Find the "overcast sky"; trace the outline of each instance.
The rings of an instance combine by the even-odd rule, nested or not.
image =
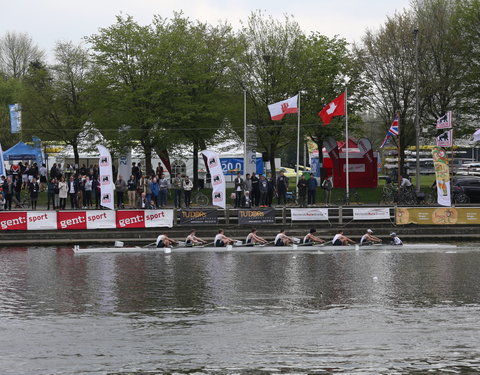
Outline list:
[[[115,22],[115,16],[121,13],[132,15],[137,22],[144,24],[150,23],[155,13],[167,18],[175,11],[182,11],[191,18],[216,24],[220,20],[226,21],[238,28],[240,20],[245,20],[252,10],[260,9],[275,17],[281,17],[284,13],[292,15],[305,32],[317,31],[328,36],[338,35],[345,38],[350,42],[359,41],[365,30],[378,28],[384,21],[386,17],[409,6],[410,0],[275,0],[256,1],[252,0],[235,1],[229,0],[79,0],[18,0],[14,1],[0,0],[3,18],[0,23],[0,36],[9,31],[26,32],[30,34],[36,43],[50,55],[56,40],[80,42],[84,36],[95,34],[99,28],[109,26]]]

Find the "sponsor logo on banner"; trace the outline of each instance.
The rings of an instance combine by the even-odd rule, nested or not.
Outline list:
[[[100,157],[99,166],[104,167],[108,167],[110,165],[108,157],[104,156],[102,157]]]
[[[356,220],[373,220],[390,219],[390,209],[388,208],[353,208],[353,219]]]
[[[0,215],[0,230],[27,230],[27,212],[2,212]]]
[[[302,208],[298,209],[291,209],[291,221],[328,221],[329,217],[327,208],[307,208],[303,209]]]
[[[218,185],[222,184],[222,177],[219,175],[216,175],[212,176],[212,181],[213,185]]]
[[[453,139],[453,132],[452,130],[448,130],[438,135],[436,139],[438,148],[439,147],[451,147],[452,145]]]
[[[242,225],[243,224],[275,224],[275,210],[272,208],[266,208],[268,209],[248,210],[238,210],[238,224]]]
[[[191,210],[183,210],[179,211],[180,225],[190,224],[195,225],[203,224],[218,224],[218,211],[215,209],[193,209]]]
[[[442,207],[438,208],[396,208],[396,224],[401,225],[411,224],[440,225],[451,225],[480,224],[480,208],[458,207],[454,208],[450,207]]]
[[[27,223],[28,230],[53,230],[57,229],[57,212],[48,211],[46,212],[41,212],[37,211],[33,212],[28,210],[27,214],[27,218],[28,224]]]
[[[145,218],[144,211],[133,210],[127,211],[122,211],[116,210],[116,220],[117,228],[145,228]]]
[[[101,200],[102,204],[107,204],[112,202],[112,194],[110,193],[105,193],[107,194],[102,194]]]
[[[209,168],[214,168],[218,166],[218,163],[216,158],[214,157],[212,157],[208,159],[208,164]]]
[[[355,164],[349,163],[349,172],[356,172],[361,173],[365,172],[366,168],[365,169],[365,164]],[[343,171],[346,172],[346,164],[344,164],[343,167]]]
[[[87,229],[86,220],[86,211],[58,211],[57,214],[57,229],[62,230],[80,230]]]
[[[220,203],[224,201],[224,197],[223,192],[214,192],[213,195],[213,202],[216,203]]]
[[[86,211],[87,229],[109,229],[116,228],[116,220],[115,211],[99,210],[92,211]]]
[[[437,119],[436,126],[437,130],[438,129],[452,128],[452,112],[450,111],[448,111],[445,115]]]
[[[110,182],[109,176],[107,175],[101,175],[100,178],[101,184],[104,185],[108,185]]]
[[[167,227],[171,228],[173,225],[173,210],[144,210],[145,220],[145,227]]]

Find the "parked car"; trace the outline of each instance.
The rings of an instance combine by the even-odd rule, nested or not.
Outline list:
[[[475,203],[480,203],[480,177],[474,176],[458,176],[458,175],[453,178],[453,184],[454,193],[463,192],[469,198],[470,202]]]

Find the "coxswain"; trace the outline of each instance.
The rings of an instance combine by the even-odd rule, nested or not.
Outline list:
[[[227,245],[232,245],[234,242],[234,240],[225,236],[224,234],[224,230],[223,229],[219,229],[218,233],[215,237],[214,242],[214,246],[217,247],[223,247]]]
[[[254,228],[253,228],[246,238],[246,244],[249,245],[259,244],[263,244],[267,243],[267,241],[256,234],[257,230]]]
[[[192,229],[189,233],[189,234],[186,238],[185,242],[186,246],[192,246],[197,245],[204,244],[207,242],[202,239],[196,236],[196,233],[194,229]]]
[[[370,245],[374,243],[379,243],[383,241],[377,237],[373,235],[373,231],[371,229],[367,229],[366,233],[362,236],[360,241],[360,245],[364,246],[366,245]]]
[[[390,236],[392,240],[390,244],[391,245],[398,246],[402,246],[403,244],[403,243],[400,238],[399,238],[395,232],[392,232],[390,235]]]
[[[163,233],[157,237],[156,244],[157,248],[170,248],[172,245],[177,243],[178,242],[168,237],[166,233]]]
[[[304,238],[303,243],[306,245],[312,245],[315,243],[325,243],[325,240],[322,239],[316,236],[316,230],[315,228],[311,228],[309,232]]]
[[[346,246],[350,243],[354,244],[355,242],[343,234],[343,230],[339,230],[332,240],[332,245],[335,246]]]
[[[274,242],[275,246],[286,246],[292,244],[293,244],[294,240],[293,238],[286,235],[284,229],[281,229],[281,230],[277,235]]]

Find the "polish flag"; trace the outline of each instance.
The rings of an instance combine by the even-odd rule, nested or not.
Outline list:
[[[268,105],[268,107],[272,120],[282,120],[285,114],[294,113],[298,113],[298,94],[293,97],[273,104]]]
[[[338,116],[345,115],[345,91],[341,95],[336,98],[321,110],[318,114],[321,118],[324,124],[324,126],[329,124],[331,120],[334,116]]]

